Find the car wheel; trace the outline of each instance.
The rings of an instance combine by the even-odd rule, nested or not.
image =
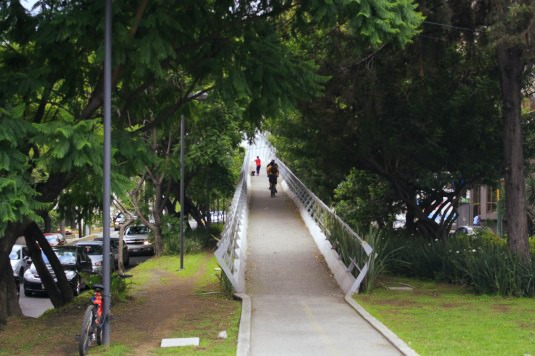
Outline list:
[[[130,266],[129,259],[129,255],[127,255],[127,256],[123,263],[124,267],[128,268]]]
[[[32,293],[25,288],[24,289],[24,294],[27,298],[28,297],[32,296]]]
[[[73,292],[74,296],[78,296],[80,294],[81,288],[81,284],[80,277],[76,277],[76,283],[74,289],[73,287]]]

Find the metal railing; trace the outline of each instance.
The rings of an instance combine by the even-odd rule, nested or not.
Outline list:
[[[239,293],[245,292],[245,255],[247,239],[246,239],[248,215],[248,196],[247,192],[250,181],[250,177],[247,171],[250,158],[250,150],[248,150],[244,158],[240,175],[240,180],[236,188],[224,227],[221,240],[219,242],[215,254],[220,266],[231,283],[235,291]]]
[[[279,167],[280,175],[289,188],[308,215],[318,226],[327,239],[341,261],[352,278],[352,283],[346,293],[357,293],[368,271],[373,248],[354,231],[331,209],[306,187],[304,183],[296,177],[294,173],[279,159],[277,159]],[[262,145],[269,148],[270,153],[272,157],[276,157],[276,151],[269,143],[267,139],[263,139]]]
[[[356,293],[368,271],[369,263],[373,248],[354,231],[298,179],[295,175],[281,160],[276,158],[276,151],[265,138],[259,137],[256,146],[250,146],[244,159],[239,182],[236,189],[222,235],[215,254],[220,265],[236,292],[241,293],[245,292],[245,264],[246,254],[248,214],[248,189],[250,182],[249,164],[257,155],[264,158],[277,159],[281,177],[304,210],[320,229],[351,277],[351,284],[346,293]]]

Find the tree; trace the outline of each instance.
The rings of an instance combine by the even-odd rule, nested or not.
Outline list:
[[[320,73],[331,76],[324,96],[301,105],[299,115],[295,115],[289,123],[274,125],[272,131],[285,137],[274,142],[283,144],[279,152],[288,153],[305,165],[307,182],[318,177],[329,184],[319,189],[330,191],[345,177],[351,166],[378,175],[389,182],[406,212],[408,229],[419,230],[430,238],[447,238],[459,199],[470,186],[480,184],[494,184],[500,176],[500,116],[496,109],[499,98],[497,79],[493,71],[494,64],[487,50],[476,50],[478,42],[471,34],[445,27],[426,26],[423,33],[403,50],[389,43],[375,50],[364,45],[347,31],[334,31],[323,41],[317,56],[322,65]],[[434,23],[453,21],[454,25],[462,26],[462,6],[453,9],[443,2],[442,7],[429,9],[423,3],[420,8]],[[389,197],[383,204],[392,204]]]
[[[382,36],[408,37],[420,20],[410,1],[367,2],[355,1],[327,2],[307,1],[295,4],[285,1],[236,2],[232,1],[199,1],[177,4],[165,0],[132,2],[124,0],[114,2],[114,68],[113,72],[114,102],[113,166],[117,175],[134,176],[133,169],[141,166],[138,154],[145,149],[136,145],[141,133],[157,128],[167,121],[174,120],[189,100],[189,95],[200,90],[213,90],[227,107],[239,107],[240,121],[238,128],[254,132],[266,115],[274,115],[320,92],[322,79],[316,72],[317,67],[282,38],[290,31],[307,30],[313,26],[327,28],[346,22],[374,42]],[[8,156],[2,154],[0,164],[1,194],[9,198],[0,208],[7,213],[0,216],[2,231],[6,231],[0,252],[0,265],[5,265],[10,245],[49,209],[63,191],[67,191],[82,177],[92,175],[95,186],[102,175],[101,163],[102,141],[101,108],[103,100],[102,55],[103,6],[98,2],[84,0],[73,2],[42,0],[37,2],[32,16],[16,1],[1,0],[0,5],[0,88],[1,128],[0,144],[12,153]],[[160,104],[153,120],[147,123],[142,106]],[[0,298],[6,294],[7,289],[0,289]],[[117,180],[111,184],[117,188]]]
[[[497,0],[489,2],[490,13],[487,20],[491,26],[491,35],[495,40],[496,55],[499,69],[503,103],[502,107],[505,124],[504,129],[505,171],[505,227],[507,232],[509,248],[527,262],[530,258],[525,196],[525,173],[524,164],[521,107],[523,80],[530,71],[535,61],[533,39],[535,35],[535,2],[528,0],[523,1]],[[483,8],[485,3],[480,4]]]

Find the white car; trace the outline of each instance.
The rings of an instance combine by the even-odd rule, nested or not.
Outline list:
[[[9,255],[11,265],[14,275],[15,279],[18,283],[22,283],[24,273],[31,263],[31,258],[30,260],[28,248],[24,245],[15,244],[12,249]]]
[[[128,246],[128,250],[130,255],[139,254],[145,254],[154,255],[154,248],[149,238],[150,229],[146,226],[142,225],[134,225],[128,227],[124,235],[124,240]]]
[[[462,226],[458,228],[457,228],[454,233],[455,235],[464,234],[470,236],[472,236],[480,234],[485,230],[485,228],[481,226]]]

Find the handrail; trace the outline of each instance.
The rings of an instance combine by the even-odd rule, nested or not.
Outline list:
[[[237,293],[245,293],[245,262],[246,256],[248,213],[248,191],[251,175],[248,171],[249,165],[255,155],[276,159],[279,166],[280,175],[305,212],[318,226],[344,266],[351,279],[351,283],[345,293],[357,293],[368,271],[370,258],[374,249],[355,232],[339,217],[298,179],[295,175],[280,159],[276,158],[276,151],[264,137],[257,137],[257,145],[249,147],[245,156],[240,174],[240,180],[236,188],[226,223],[220,240],[215,255],[222,269]]]
[[[353,282],[346,293],[357,293],[363,280],[368,272],[370,259],[372,255],[373,248],[354,231],[330,208],[308,189],[302,181],[298,179],[292,171],[279,158],[277,161],[281,177],[307,214],[317,225],[325,236],[345,267],[347,272],[351,275]],[[262,139],[262,144],[270,149],[271,156],[276,158],[276,150],[266,139]]]
[[[247,192],[250,181],[249,175],[246,172],[250,158],[250,151],[248,150],[244,158],[240,175],[240,179],[237,185],[229,211],[228,218],[225,223],[221,239],[218,244],[215,254],[220,266],[231,283],[235,291],[239,293],[245,292],[245,268],[244,264],[246,247],[246,240],[248,209],[248,196]]]

